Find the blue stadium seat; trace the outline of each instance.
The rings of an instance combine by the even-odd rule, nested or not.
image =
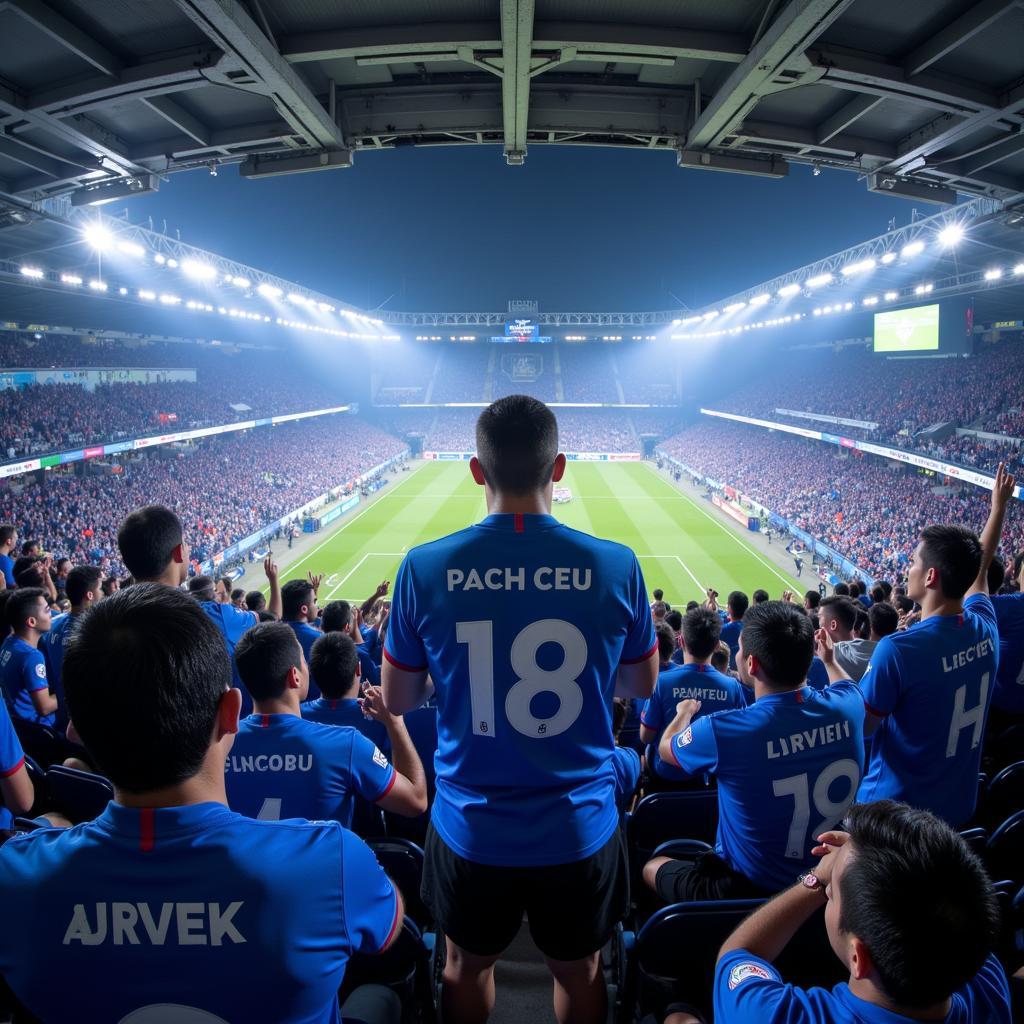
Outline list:
[[[986,752],[987,758],[993,766],[993,770],[997,772],[1003,768],[1024,759],[1024,723],[1019,723],[1010,726],[986,743]]]
[[[646,769],[643,780],[644,793],[689,791],[715,788],[717,784],[714,777],[692,776],[675,780],[667,779],[656,773],[651,766],[654,764],[654,748],[653,744],[648,744],[644,749]]]
[[[374,955],[357,954],[349,962],[338,999],[343,1002],[354,989],[364,984],[377,984],[384,985],[396,992],[402,1000],[403,1012],[403,1024],[410,1024],[417,1019],[417,1006],[432,1007],[432,998],[430,994],[428,953],[420,930],[410,918],[406,916],[400,933],[391,947],[385,953]],[[425,1011],[422,1020],[429,1020],[431,1015]]]
[[[1017,883],[1024,882],[1024,810],[1017,812],[1001,824],[989,838],[984,855],[984,859],[990,875],[996,881],[1011,880]]]
[[[960,835],[975,854],[983,858],[988,845],[988,833],[984,828],[978,827],[961,830]]]
[[[428,792],[428,810],[414,819],[389,812],[385,813],[387,836],[408,839],[422,847],[425,843],[431,807],[434,799],[436,774],[434,756],[437,750],[437,707],[428,705],[417,709],[403,717],[414,746],[423,764]]]
[[[34,798],[32,807],[25,817],[31,818],[43,813],[49,809],[49,794],[44,771],[30,755],[25,754],[25,767],[34,791]]]
[[[640,883],[640,876],[643,866],[661,844],[674,839],[696,839],[710,843],[714,843],[718,820],[717,789],[705,788],[701,790],[657,793],[646,796],[626,818],[626,838],[632,876],[635,884]]]
[[[110,782],[103,776],[56,764],[47,770],[46,780],[53,808],[65,816],[75,824],[93,820],[103,812],[114,795]]]
[[[420,899],[420,884],[422,879],[424,858],[423,850],[409,840],[388,837],[384,838],[372,838],[367,841],[385,872],[401,893],[405,907],[405,913],[423,930],[429,929],[431,922],[430,914]]]
[[[45,770],[52,765],[62,763],[68,756],[76,756],[84,751],[69,742],[52,728],[48,726],[28,721],[17,716],[12,716],[12,723],[25,753],[33,758]]]
[[[1004,821],[1017,811],[1024,810],[1024,759],[1002,769],[989,783],[981,795],[975,819],[979,825],[994,830]]]

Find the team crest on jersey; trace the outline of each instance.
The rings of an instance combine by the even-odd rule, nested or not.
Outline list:
[[[373,761],[382,768],[388,768],[388,761],[386,756],[375,745],[373,756]]]
[[[750,962],[744,962],[733,967],[729,973],[728,986],[730,991],[735,989],[744,981],[752,977],[771,980],[772,976],[768,970],[761,964]]]
[[[35,666],[35,673],[39,679],[46,679],[46,671],[44,663],[40,663]]]
[[[680,741],[682,746],[689,745],[692,741],[692,728],[688,727],[682,734]]]

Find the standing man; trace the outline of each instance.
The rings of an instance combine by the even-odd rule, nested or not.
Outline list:
[[[736,657],[739,646],[739,637],[743,627],[743,617],[749,605],[749,598],[744,592],[736,590],[729,594],[727,601],[728,615],[728,620],[723,626],[721,632],[721,639],[728,645],[730,652],[730,668],[736,668]]]
[[[494,1004],[494,965],[519,930],[525,910],[533,937],[553,973],[555,1014],[559,1022],[603,1022],[607,998],[598,955],[628,903],[627,875],[615,803],[612,697],[648,698],[657,676],[657,649],[646,591],[637,559],[629,548],[572,530],[551,516],[552,487],[564,474],[566,457],[558,452],[557,423],[549,408],[532,398],[516,395],[497,400],[482,413],[476,427],[477,456],[469,463],[474,481],[484,488],[489,515],[477,525],[408,552],[397,575],[384,654],[384,702],[395,715],[413,710],[434,693],[438,707],[437,791],[426,846],[423,896],[448,939],[443,994],[445,1018],[452,1024],[483,1022]]]
[[[16,548],[18,540],[17,528],[12,524],[0,524],[0,573],[3,577],[5,589],[12,589],[16,586],[13,572],[14,560],[11,556],[11,552]]]

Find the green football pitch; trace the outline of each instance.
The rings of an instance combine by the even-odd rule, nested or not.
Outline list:
[[[712,585],[723,596],[736,587],[750,593],[761,586],[777,598],[787,587],[802,592],[810,582],[806,576],[802,583],[779,569],[707,510],[707,502],[694,492],[682,492],[644,463],[570,463],[562,483],[572,491],[571,503],[554,505],[554,515],[569,526],[626,544],[638,555],[649,591],[661,587],[672,605],[704,597],[704,589]],[[322,606],[334,598],[362,602],[382,579],[392,579],[406,550],[465,527],[486,516],[483,490],[472,481],[467,463],[426,462],[417,465],[368,506],[356,512],[285,569],[281,582],[313,572],[324,576],[318,600]]]

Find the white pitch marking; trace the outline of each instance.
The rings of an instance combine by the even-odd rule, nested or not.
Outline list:
[[[690,577],[696,585],[702,594],[706,593],[706,590],[684,561],[678,555],[672,554],[667,554],[663,555],[657,554],[642,554],[637,556],[638,560],[646,558],[673,560],[677,561],[679,564]]]
[[[330,599],[334,594],[360,567],[369,557],[401,557],[401,552],[367,552],[350,572],[345,575],[328,593],[326,599]],[[338,574],[334,574],[335,579]]]

